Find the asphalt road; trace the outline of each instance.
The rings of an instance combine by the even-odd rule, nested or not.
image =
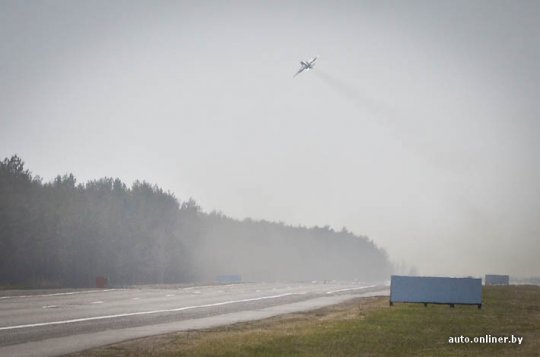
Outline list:
[[[309,283],[254,283],[200,286],[177,288],[141,288],[68,291],[64,290],[30,294],[21,292],[4,295],[0,292],[0,356],[55,356],[134,338],[183,330],[213,327],[243,321],[259,319],[286,313],[308,310],[337,303],[360,296],[389,295],[388,286],[338,282],[313,282]]]

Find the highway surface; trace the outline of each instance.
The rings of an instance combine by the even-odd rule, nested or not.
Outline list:
[[[20,292],[0,292],[0,356],[56,356],[134,338],[177,331],[211,327],[264,318],[286,313],[309,310],[341,302],[351,298],[362,296],[389,295],[388,286],[355,283],[333,282],[313,282],[309,283],[252,283],[182,287],[178,288],[143,288],[57,291],[37,293]]]

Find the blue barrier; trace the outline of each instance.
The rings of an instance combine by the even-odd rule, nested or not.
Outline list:
[[[508,275],[504,275],[486,274],[485,277],[485,285],[509,285],[509,277]]]
[[[482,301],[482,280],[479,278],[462,278],[438,277],[391,276],[391,283],[390,306],[395,302],[415,303],[432,304],[447,304],[454,308],[454,304],[477,305],[481,309]]]
[[[216,282],[219,283],[223,284],[236,283],[240,283],[242,280],[241,276],[236,274],[230,274],[228,275],[221,275],[216,277]]]

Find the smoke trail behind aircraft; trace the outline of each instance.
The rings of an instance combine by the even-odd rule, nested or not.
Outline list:
[[[433,144],[433,138],[440,136],[440,129],[435,125],[436,121],[431,121],[426,117],[395,107],[389,103],[385,103],[371,96],[353,84],[319,69],[312,72],[334,92],[342,98],[352,104],[364,116],[359,116],[360,119],[376,126],[384,132],[393,141],[431,167],[440,167],[446,170],[460,171],[473,165],[462,159],[458,162],[453,156],[461,149],[457,147],[448,147],[441,143]]]
[[[351,103],[358,108],[369,113],[372,119],[376,119],[380,123],[386,122],[385,114],[390,116],[390,108],[372,98],[360,89],[345,81],[318,68],[317,70],[313,71],[313,74],[340,96]]]
[[[403,148],[416,154],[422,156],[417,144],[413,143],[407,129],[401,125],[399,120],[403,115],[398,113],[391,105],[382,102],[372,97],[364,91],[351,83],[318,68],[312,72],[322,82],[336,94],[354,106],[362,115],[358,116],[359,120],[363,120],[367,124],[375,125],[376,129],[382,130],[384,135],[390,136],[392,140],[397,143]]]

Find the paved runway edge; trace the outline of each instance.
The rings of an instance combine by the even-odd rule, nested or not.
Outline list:
[[[14,345],[10,345],[0,348],[0,356],[56,356],[75,352],[137,338],[162,334],[181,331],[201,329],[222,326],[242,322],[258,320],[284,314],[311,310],[340,303],[354,298],[389,295],[389,289],[373,291],[360,294],[351,294],[319,297],[313,299],[255,310],[243,311],[195,319],[138,327],[111,330],[93,333],[54,338]]]

